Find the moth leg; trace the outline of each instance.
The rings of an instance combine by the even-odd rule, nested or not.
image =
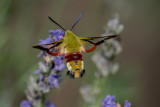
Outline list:
[[[85,69],[81,70],[80,74],[81,72],[80,76],[82,78],[85,73]]]
[[[73,71],[71,71],[69,75],[71,79],[74,79],[75,77],[75,75]]]
[[[66,75],[69,75],[70,73],[70,71],[67,71]]]
[[[73,71],[67,71],[66,75],[67,74],[71,79],[74,79],[75,78],[74,74],[75,75]]]
[[[86,49],[84,46],[84,51],[87,53],[94,51],[96,49],[96,45],[94,43],[94,46],[90,49]]]

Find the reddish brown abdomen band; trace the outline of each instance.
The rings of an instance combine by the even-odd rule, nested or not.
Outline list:
[[[67,54],[65,57],[66,62],[74,61],[79,60],[83,60],[82,55],[81,53],[70,53],[72,54]]]

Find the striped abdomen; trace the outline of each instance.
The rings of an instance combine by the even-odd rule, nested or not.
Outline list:
[[[68,75],[72,78],[77,77],[82,77],[84,75],[85,71],[83,67],[83,61],[82,54],[78,52],[74,52],[76,53],[71,53],[66,55],[65,58],[69,72],[68,70],[67,75]]]

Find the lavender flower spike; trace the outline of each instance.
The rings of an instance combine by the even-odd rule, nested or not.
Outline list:
[[[31,107],[31,102],[27,100],[23,100],[20,105],[20,107]]]
[[[41,42],[37,44],[40,45],[52,43],[52,40],[50,35],[49,37],[44,40],[38,40]]]
[[[48,44],[53,42],[52,39],[53,37],[55,40],[55,42],[61,40],[63,38],[64,32],[63,32],[59,29],[55,30],[49,30],[50,36],[44,40],[40,40],[40,44],[39,42],[38,45]]]
[[[55,60],[55,66],[54,70],[57,71],[63,72],[62,71],[65,67],[64,63],[63,62],[64,59],[62,55],[61,57],[56,57]]]
[[[104,100],[102,100],[103,107],[116,107],[115,98],[115,96],[107,95]]]
[[[48,100],[45,105],[45,107],[56,107],[55,104],[51,104]]]
[[[118,103],[116,104],[115,100],[115,96],[107,95],[103,101],[102,99],[102,103],[103,107],[120,107],[122,106]],[[131,107],[131,103],[126,100],[125,99],[124,107]]]
[[[125,100],[124,107],[131,107],[131,103],[129,102],[127,101],[129,100]]]
[[[39,64],[39,69],[38,69],[31,74],[28,82],[27,83],[27,88],[25,91],[25,95],[26,93],[27,100],[23,100],[20,105],[20,107],[55,107],[55,105],[48,102],[45,104],[44,105],[45,100],[44,97],[45,93],[49,93],[52,88],[59,88],[59,84],[61,80],[61,76],[65,67],[64,63],[63,65],[64,56],[57,57],[49,55],[44,51],[43,51],[37,56],[43,58],[43,61],[40,61]],[[61,30],[50,30],[50,36],[44,40],[40,40],[40,43],[37,43],[40,45],[52,43],[57,41],[61,39],[63,39],[62,38],[64,34]],[[50,50],[52,51],[56,51],[58,50],[54,50],[54,48]]]
[[[64,32],[63,32],[59,29],[55,30],[49,30],[49,32],[52,38],[54,37],[55,38],[55,42],[61,40],[63,38],[64,34]]]
[[[52,88],[55,87],[56,88],[60,88],[59,84],[60,82],[61,77],[57,75],[53,74],[51,74],[48,79],[50,84],[51,89]]]

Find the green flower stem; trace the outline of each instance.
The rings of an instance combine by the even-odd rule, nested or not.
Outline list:
[[[41,100],[35,107],[43,107],[43,104]]]
[[[92,92],[96,95],[94,96],[92,97],[95,97],[95,101],[91,104],[92,103],[84,103],[83,107],[101,107],[100,103],[101,105],[101,100],[104,95],[106,82],[107,81],[107,77],[100,77],[102,78],[95,79],[93,82],[92,88],[91,91]],[[97,89],[98,87],[99,92],[97,93],[98,94],[94,93]]]
[[[105,77],[101,78],[98,80],[93,81],[95,82],[95,87],[94,85],[93,89],[98,88],[100,89],[100,91],[98,95],[96,96],[96,100],[94,102],[91,106],[92,107],[99,107],[101,102],[102,96],[105,94],[103,93],[105,89],[105,85],[107,78],[108,77]]]

